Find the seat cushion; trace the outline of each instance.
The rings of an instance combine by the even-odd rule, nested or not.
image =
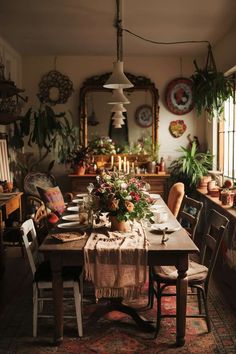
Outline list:
[[[44,281],[45,282],[51,282],[52,280],[52,274],[50,264],[50,262],[46,261],[39,264],[35,273],[34,280],[36,282]],[[62,275],[63,281],[70,281],[68,280],[78,281],[81,274],[83,270],[82,267],[63,267],[62,271]]]
[[[57,212],[61,215],[64,212],[65,208],[65,204],[63,196],[59,187],[57,186],[49,188],[47,190],[41,189],[43,188],[38,188],[38,190],[43,200],[48,206],[52,211],[56,211]]]
[[[190,260],[189,265],[188,272],[187,270],[188,281],[191,282],[203,282],[206,278],[208,270],[208,268],[203,265],[200,264]],[[156,277],[158,281],[159,280],[163,282],[169,282],[176,281],[178,275],[177,270],[174,266],[155,266],[154,269],[153,276],[154,274],[154,280]]]

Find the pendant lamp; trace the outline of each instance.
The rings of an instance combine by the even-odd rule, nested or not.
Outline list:
[[[117,14],[116,19],[117,39],[117,61],[112,65],[114,65],[112,74],[107,81],[103,86],[104,87],[110,89],[130,88],[134,86],[126,76],[123,70],[123,41],[122,34],[123,36],[122,24],[121,11],[122,13],[120,0],[116,0]]]
[[[111,112],[125,112],[128,110],[122,105],[124,104],[117,103],[116,105],[115,103],[111,110]]]
[[[121,88],[113,90],[112,96],[110,102],[109,100],[108,104],[129,104],[130,102],[126,97],[123,92],[123,90],[124,89]]]

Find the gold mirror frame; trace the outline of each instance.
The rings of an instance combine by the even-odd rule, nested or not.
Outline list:
[[[91,77],[85,80],[80,90],[79,99],[79,136],[80,144],[87,146],[88,142],[88,124],[87,126],[88,117],[86,103],[86,96],[89,92],[93,91],[106,92],[113,91],[107,89],[102,86],[107,81],[111,74],[112,73],[106,73],[101,75]],[[148,91],[151,93],[152,101],[152,110],[153,114],[152,129],[152,137],[153,149],[158,143],[158,138],[159,116],[159,104],[158,106],[159,98],[159,93],[153,82],[149,78],[142,76],[136,76],[129,73],[124,73],[133,84],[135,87],[125,90],[125,92],[142,91]]]

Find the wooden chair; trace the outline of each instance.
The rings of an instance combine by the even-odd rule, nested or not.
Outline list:
[[[184,190],[184,185],[182,182],[178,182],[173,185],[172,186],[169,192],[167,203],[168,208],[169,208],[176,218],[179,212],[184,195],[185,191]]]
[[[47,318],[53,316],[43,314],[43,301],[53,300],[52,297],[42,296],[44,295],[43,290],[47,290],[52,289],[52,275],[50,267],[50,263],[42,260],[38,251],[38,244],[34,224],[32,219],[28,219],[22,224],[21,228],[22,236],[28,258],[33,276],[33,336],[37,337],[37,321],[39,317]],[[83,333],[82,324],[82,278],[83,276],[82,267],[64,267],[62,272],[63,282],[63,288],[72,288],[74,293],[74,297],[79,338],[82,337]],[[75,316],[64,316],[70,318]]]
[[[192,198],[186,196],[185,195],[178,214],[177,219],[182,226],[186,229],[190,237],[194,240],[195,235],[196,231],[200,218],[201,212],[203,207],[203,203],[196,200]],[[151,308],[153,307],[154,297],[154,291],[152,282],[151,280],[149,281],[148,300],[148,307]],[[152,267],[150,267],[149,272],[149,279],[153,279],[152,278]],[[194,258],[195,261],[198,258]]]
[[[195,237],[196,230],[199,223],[200,218],[203,206],[203,203],[187,196],[185,195],[182,202],[177,218],[179,222],[187,231],[192,240],[194,241]]]
[[[204,235],[202,248],[201,251],[201,259],[200,264],[190,260],[189,263],[189,268],[187,272],[188,278],[188,287],[192,288],[196,288],[197,292],[195,293],[191,292],[187,295],[197,296],[199,313],[194,315],[187,315],[187,317],[198,317],[205,318],[207,325],[208,332],[211,332],[211,325],[208,310],[208,290],[213,270],[216,263],[217,257],[229,220],[224,216],[213,209],[211,209],[207,218],[208,222]],[[153,268],[152,281],[156,287],[154,285],[154,292],[157,299],[157,319],[155,336],[157,336],[160,326],[161,317],[176,317],[176,315],[161,314],[161,298],[164,296],[176,296],[177,293],[163,292],[166,287],[171,286],[176,286],[177,282],[177,276],[178,276],[176,268],[172,266],[158,266]],[[202,301],[203,301],[205,312],[202,311]]]

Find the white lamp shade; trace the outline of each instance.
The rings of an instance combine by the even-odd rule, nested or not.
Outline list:
[[[116,104],[112,107],[111,112],[125,112],[128,110],[122,105],[124,104],[118,104],[120,103]]]
[[[113,125],[119,124],[120,125],[124,125],[125,124],[122,118],[114,118],[113,121]]]
[[[126,76],[123,71],[123,63],[122,61],[118,61],[114,63],[113,64],[113,72],[112,74],[107,81],[103,86],[104,87],[110,89],[129,88],[133,87],[134,86],[129,80]]]
[[[112,95],[110,102],[107,103],[109,104],[129,104],[130,102],[126,97],[123,92],[123,89],[119,88],[120,89],[114,89]]]
[[[125,119],[127,118],[121,113],[123,112],[118,112],[120,111],[116,112],[115,112],[112,118],[112,119],[119,118],[124,120]]]

